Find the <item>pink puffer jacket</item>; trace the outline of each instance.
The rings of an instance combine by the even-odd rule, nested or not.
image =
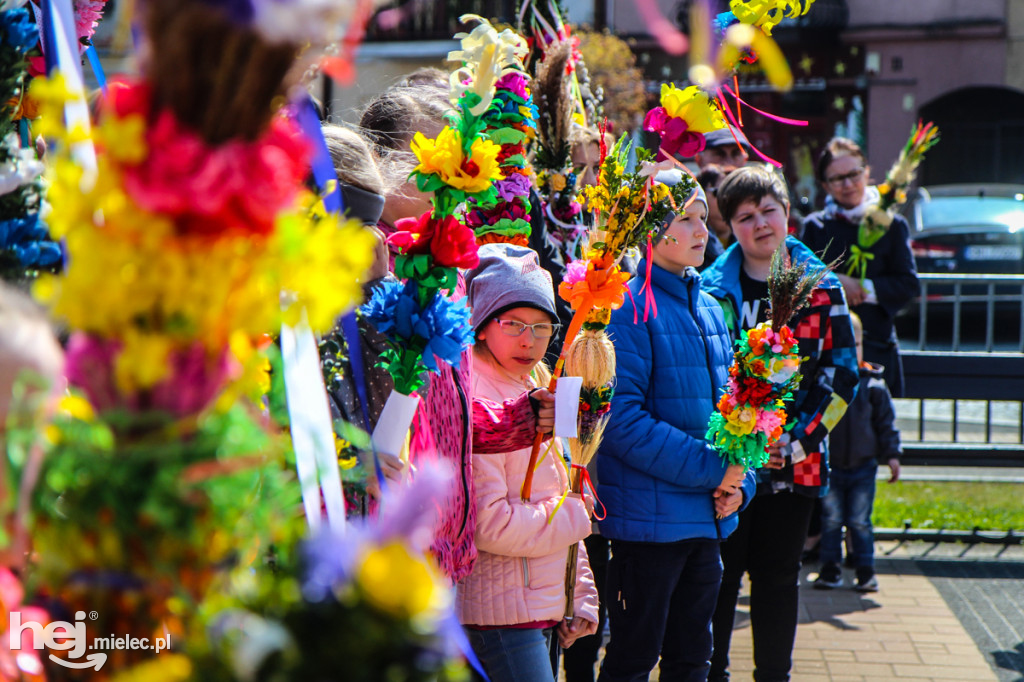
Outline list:
[[[579,559],[575,603],[576,615],[597,623],[598,597],[582,540],[591,533],[591,525],[584,503],[577,495],[569,495],[556,513],[555,509],[568,485],[568,476],[558,446],[548,453],[535,473],[532,502],[525,503],[520,500],[520,491],[529,459],[530,447],[499,454],[473,453],[477,520],[475,538],[478,554],[474,570],[457,585],[456,611],[460,620],[465,625],[500,626],[562,619],[565,609],[564,582],[568,549],[574,543],[579,543]],[[477,361],[473,387],[478,396],[499,402],[511,399],[525,390],[523,384],[503,376],[488,363]]]
[[[473,354],[469,348],[461,356],[458,370],[440,362],[438,374],[430,374],[426,391],[413,423],[410,445],[410,459],[413,464],[439,460],[452,464],[458,476],[446,497],[438,501],[440,514],[431,551],[442,571],[455,583],[472,571],[477,553],[474,541],[476,511],[472,467],[472,453],[499,453],[530,446],[536,434],[536,418],[528,396],[521,391],[509,400],[493,402],[474,395],[472,388]],[[464,297],[464,280],[460,274],[454,298]]]

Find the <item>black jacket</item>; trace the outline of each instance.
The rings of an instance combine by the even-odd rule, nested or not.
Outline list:
[[[834,469],[852,470],[874,460],[885,463],[894,458],[899,459],[902,454],[899,431],[895,427],[895,414],[889,390],[882,376],[883,368],[878,365],[866,363],[860,368],[860,385],[854,401],[850,404],[845,414],[829,435],[830,466]]]

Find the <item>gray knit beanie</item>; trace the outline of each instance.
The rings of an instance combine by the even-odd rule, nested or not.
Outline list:
[[[655,176],[655,182],[663,184],[670,188],[673,187],[683,180],[683,172],[678,169],[659,171]],[[659,230],[654,242],[657,243],[664,234],[668,227],[676,218],[677,212],[669,212]],[[708,204],[705,192],[698,182],[696,183],[695,196],[694,201],[700,202],[704,204],[706,215],[708,210]]]
[[[504,243],[490,243],[479,248],[479,264],[465,274],[467,295],[472,311],[471,323],[475,332],[496,316],[511,309],[519,307],[531,307],[547,313],[554,323],[558,323],[551,275],[540,265],[537,253],[527,247]]]

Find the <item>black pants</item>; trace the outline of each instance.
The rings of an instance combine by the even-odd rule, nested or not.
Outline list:
[[[703,682],[707,679],[712,643],[710,626],[722,573],[718,540],[702,539],[668,543],[637,543],[612,540],[606,592],[611,634],[598,682],[645,682],[660,656],[660,679],[664,682]]]
[[[603,642],[606,617],[606,586],[609,558],[609,541],[598,534],[593,534],[584,540],[599,598],[599,620],[596,634],[580,638],[569,648],[563,651],[565,676],[566,682],[594,682],[595,678],[594,667]]]
[[[728,680],[729,650],[738,595],[743,574],[749,572],[751,588],[750,607],[755,666],[754,679],[760,682],[781,682],[789,680],[798,615],[800,559],[806,537],[814,499],[783,491],[776,494],[758,494],[740,515],[738,528],[721,547],[724,572],[713,621],[714,649],[708,682]]]

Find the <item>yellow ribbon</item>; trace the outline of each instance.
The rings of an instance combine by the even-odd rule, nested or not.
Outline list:
[[[857,243],[850,246],[851,254],[848,263],[848,269],[847,274],[854,274],[855,271],[859,271],[858,277],[862,282],[866,277],[866,269],[869,261],[875,258],[874,254],[861,247]]]

